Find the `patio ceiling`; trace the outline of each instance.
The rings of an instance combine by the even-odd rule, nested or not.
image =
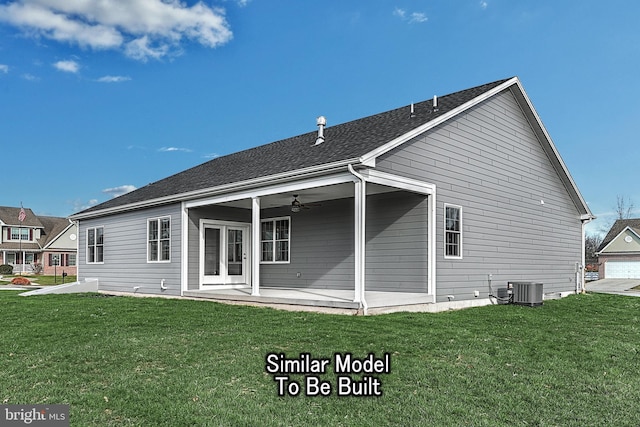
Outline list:
[[[330,200],[349,198],[354,197],[354,190],[353,183],[343,183],[338,184],[309,188],[309,189],[295,191],[295,193],[281,193],[260,197],[260,203],[262,209],[275,207],[288,206],[292,203],[294,194],[297,194],[299,201],[303,204],[315,203]],[[399,189],[391,187],[370,183],[367,186],[367,195],[379,194],[398,190]],[[251,199],[245,197],[245,199],[221,203],[220,205],[247,209],[251,209]]]

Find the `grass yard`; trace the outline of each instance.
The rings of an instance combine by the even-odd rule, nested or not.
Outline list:
[[[59,273],[57,276],[51,275],[27,275],[23,276],[15,275],[4,275],[0,280],[0,285],[9,284],[11,280],[15,277],[24,277],[28,279],[33,283],[39,285],[49,285],[62,284],[62,277]],[[76,276],[69,275],[64,278],[64,283],[70,283],[76,281]]]
[[[290,312],[196,301],[104,296],[85,294],[20,297],[16,291],[4,291],[0,293],[0,400],[5,404],[70,404],[71,426],[372,426],[395,425],[464,426],[638,426],[640,415],[640,298],[594,294],[581,295],[545,302],[544,307],[494,306],[435,314],[397,314],[361,317]],[[283,353],[291,359],[305,352],[317,359],[350,352],[356,357],[391,355],[391,373],[372,375],[381,381],[382,397],[338,397],[333,361],[323,378],[335,389],[329,397],[278,397],[274,376],[265,372],[265,357],[270,352]],[[303,383],[304,375],[292,375],[292,379]]]

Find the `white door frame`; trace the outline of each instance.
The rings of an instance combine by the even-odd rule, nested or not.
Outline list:
[[[251,224],[249,223],[200,219],[199,230],[199,245],[200,249],[199,262],[199,285],[200,289],[222,289],[245,288],[249,287],[251,282]],[[217,276],[205,276],[205,265],[204,261],[205,253],[205,230],[208,228],[216,228],[221,230],[220,235],[220,257],[221,263],[220,274]],[[240,229],[243,234],[243,250],[242,275],[236,276],[229,275],[226,269],[227,261],[227,230]]]

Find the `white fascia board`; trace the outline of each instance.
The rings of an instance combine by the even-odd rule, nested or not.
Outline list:
[[[282,173],[224,185],[152,199],[86,213],[84,214],[80,213],[69,216],[70,220],[79,220],[108,215],[139,209],[191,200],[204,197],[227,193],[240,190],[258,187],[265,184],[271,184],[275,182],[282,182],[291,181],[304,176],[316,176],[326,174],[339,169],[344,168],[349,164],[359,163],[359,159],[349,159],[342,161],[310,167]]]
[[[435,193],[435,185],[421,181],[405,177],[379,171],[375,170],[364,170],[359,172],[366,180],[368,182],[405,190],[417,193],[429,195]]]
[[[542,142],[547,144],[554,156],[567,180],[571,186],[584,210],[585,214],[589,216],[592,220],[596,217],[591,213],[590,209],[581,194],[566,165],[558,151],[551,137],[547,131],[544,125],[520,81],[516,77],[514,88],[517,87],[518,92],[514,94],[519,101],[521,100],[525,102],[529,113],[533,118],[536,124],[532,123],[530,124],[536,126],[543,135],[544,139]]]
[[[344,171],[343,173],[304,179],[265,186],[255,189],[250,189],[222,194],[210,197],[185,202],[185,208],[193,208],[203,206],[259,197],[282,193],[294,193],[301,190],[318,187],[344,183],[349,182],[354,182],[354,176]]]
[[[41,248],[44,250],[49,248],[55,242],[68,230],[73,226],[75,225],[70,219],[69,221],[69,225],[63,230],[56,236],[43,247]]]
[[[595,253],[597,255],[601,254],[606,251],[606,249],[616,241],[624,232],[628,230],[630,231],[640,239],[640,235],[634,230],[629,226],[627,226],[617,234],[601,251]],[[627,252],[622,252],[625,253]]]
[[[420,126],[371,151],[360,158],[360,163],[368,164],[381,155],[386,153],[404,143],[429,130],[445,122],[480,103],[490,98],[508,88],[519,81],[516,76],[490,90],[465,103],[443,115]]]

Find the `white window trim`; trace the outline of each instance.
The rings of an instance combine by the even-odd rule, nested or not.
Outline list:
[[[105,254],[104,247],[105,249],[104,238],[104,226],[97,226],[93,227],[88,227],[86,230],[86,242],[85,263],[88,264],[95,265],[104,264],[104,258]],[[102,256],[102,261],[98,262],[94,261],[95,262],[90,262],[89,259],[89,240],[88,238],[89,230],[97,230],[98,228],[102,228],[103,232],[103,241],[102,245],[103,249]]]
[[[444,203],[443,212],[443,251],[445,259],[463,259],[463,211],[462,206],[451,204]],[[460,225],[459,238],[459,256],[447,255],[447,241],[446,237],[448,232],[446,223],[447,219],[447,214],[446,212],[448,207],[455,208],[459,210],[459,221]]]
[[[171,263],[171,230],[172,226],[171,215],[151,218],[147,218],[146,238],[145,236],[146,241],[147,253],[146,257],[147,263],[155,264],[160,263]],[[164,219],[169,219],[169,232],[170,236],[169,239],[169,260],[161,260],[161,254],[160,237],[161,227],[160,221]],[[149,226],[152,221],[158,221],[158,260],[149,260]]]
[[[282,216],[284,217],[265,218],[261,219],[260,226],[260,240],[258,243],[260,250],[260,264],[290,264],[291,260],[291,216]],[[288,246],[287,261],[275,261],[275,222],[279,220],[288,220]],[[261,231],[262,223],[273,222],[274,224],[274,230],[273,261],[263,261],[262,258],[262,229]]]
[[[25,242],[32,242],[34,241],[30,239],[31,232],[29,230],[32,228],[28,227],[19,227],[11,226],[13,227],[9,227],[7,239],[7,241],[16,242],[20,241]],[[14,230],[19,230],[18,233],[19,238],[15,239],[14,239],[12,235],[13,231]],[[23,233],[23,229],[26,233],[26,239],[24,238],[21,239],[20,237]],[[34,229],[33,236],[35,239],[35,231]]]

